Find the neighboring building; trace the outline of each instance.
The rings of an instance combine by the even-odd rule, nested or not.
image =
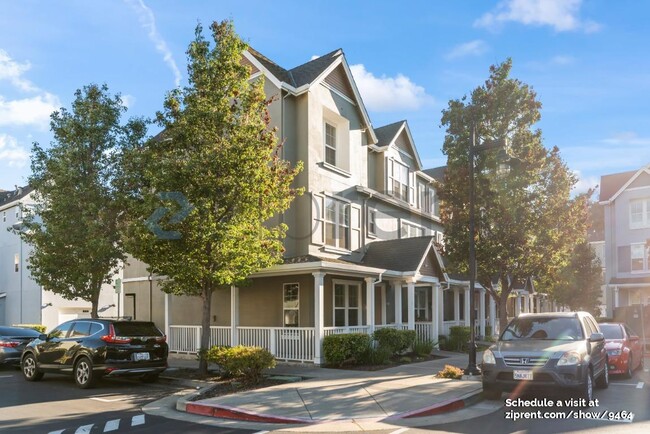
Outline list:
[[[380,327],[417,329],[420,338],[435,340],[453,324],[462,324],[458,315],[448,321],[443,321],[443,300],[459,303],[459,297],[443,296],[445,272],[434,242],[443,242],[438,203],[433,177],[424,170],[406,120],[377,128],[373,128],[342,50],[337,50],[290,70],[286,70],[254,50],[244,52],[243,62],[251,66],[252,80],[264,74],[266,95],[276,97],[270,107],[271,122],[283,144],[283,157],[293,163],[301,161],[305,164],[295,183],[306,190],[279,219],[289,226],[284,264],[254,273],[251,286],[220,290],[214,295],[212,309],[212,344],[233,345],[237,343],[267,347],[280,359],[322,362],[321,343],[324,335],[354,331],[369,333]],[[124,314],[140,319],[151,319],[167,329],[171,350],[194,352],[198,347],[201,306],[198,298],[163,295],[158,291],[157,278],[149,275],[145,264],[132,258],[124,271]],[[468,314],[463,323],[469,324]]]
[[[601,265],[601,270],[602,280],[600,302],[600,317],[607,317],[607,297],[606,270],[605,245],[604,209],[604,207],[598,203],[593,203],[590,212],[590,227],[587,236],[587,241],[592,248]]]
[[[607,317],[613,317],[617,308],[635,305],[650,306],[650,165],[637,170],[602,176],[600,187],[600,203],[604,208],[604,246],[603,251],[605,274]]]
[[[0,325],[25,324],[43,324],[50,330],[63,321],[80,317],[89,317],[91,309],[90,303],[80,300],[67,300],[49,291],[43,290],[32,278],[28,266],[28,258],[32,251],[32,247],[22,241],[21,237],[9,229],[20,230],[22,227],[23,210],[34,205],[33,191],[31,187],[17,188],[13,191],[0,191]],[[117,314],[115,293],[107,284],[100,297],[99,309],[103,309],[102,314],[108,316]]]

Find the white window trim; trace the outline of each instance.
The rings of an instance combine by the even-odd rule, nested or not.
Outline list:
[[[377,236],[377,210],[373,208],[368,208],[367,213],[367,236],[370,238],[376,238]],[[371,219],[370,215],[374,215],[373,221],[374,227],[374,231],[371,231],[370,227]]]
[[[418,307],[417,303],[418,299],[416,295],[414,302],[414,307],[415,313],[414,311],[416,321],[418,321],[418,311],[424,311],[424,322],[431,322],[430,314],[431,316],[430,301],[431,291],[426,290],[432,288],[429,286],[416,286],[415,289],[416,294],[422,291],[418,291],[418,289],[424,289],[425,299],[424,301],[425,303],[424,307]]]
[[[399,222],[399,239],[411,238],[413,238],[409,236],[405,237],[402,237],[402,226],[404,225],[408,226],[412,228],[419,229],[422,231],[422,234],[417,236],[422,236],[426,235],[426,230],[425,226],[414,223],[410,221],[404,219],[400,219]]]
[[[325,249],[330,249],[339,252],[350,252],[350,245],[346,246],[338,246],[338,235],[341,227],[346,227],[341,225],[338,219],[340,215],[340,205],[343,204],[348,206],[348,213],[347,240],[348,244],[351,244],[351,235],[352,237],[351,228],[351,201],[339,197],[334,195],[325,195],[324,200],[323,215],[324,235],[323,240]],[[335,214],[337,221],[335,222],[330,222],[327,217],[327,200],[333,200],[337,203]],[[327,224],[335,224],[335,233],[334,238],[337,242],[337,245],[332,245],[327,243]]]
[[[332,279],[332,325],[335,327],[363,327],[363,314],[362,284],[358,281],[350,280]],[[336,307],[335,285],[340,284],[345,286],[345,307]],[[349,307],[349,289],[351,285],[357,286],[357,291],[358,307]],[[354,326],[350,326],[348,323],[348,310],[357,310],[357,321],[358,325]],[[336,309],[345,311],[344,320],[345,318],[345,325],[336,326]]]
[[[630,272],[633,274],[639,274],[646,273],[650,272],[648,265],[649,257],[650,254],[649,249],[646,245],[646,243],[634,243],[630,245]],[[634,246],[638,246],[642,247],[643,251],[643,255],[642,260],[643,268],[639,270],[633,270],[633,257],[632,253],[634,249]]]
[[[285,322],[285,311],[290,310],[297,310],[297,315],[298,323],[295,327],[300,327],[300,284],[297,282],[289,282],[283,283],[282,300],[282,319],[283,327],[288,328],[295,328],[292,326],[287,326]],[[296,285],[298,288],[298,308],[287,308],[284,306],[285,298],[285,294],[286,286]]]
[[[629,224],[630,229],[637,229],[650,228],[650,216],[648,215],[650,212],[650,198],[644,198],[640,199],[636,199],[630,200],[628,208]],[[642,206],[642,217],[640,223],[636,223],[632,221],[632,204],[640,202]]]
[[[338,167],[338,139],[337,135],[338,127],[333,123],[325,120],[323,124],[323,134],[324,154],[323,163],[332,166]],[[327,138],[327,128],[329,125],[334,131],[334,144],[329,144]],[[327,150],[329,149],[333,150],[334,154],[334,163],[327,162]]]

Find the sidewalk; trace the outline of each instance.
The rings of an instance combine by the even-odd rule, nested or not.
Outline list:
[[[337,421],[340,430],[350,430],[349,424],[353,423],[355,430],[379,423],[416,426],[419,418],[424,422],[429,416],[446,414],[481,401],[481,382],[474,380],[460,380],[438,379],[433,376],[448,364],[464,368],[467,364],[467,355],[447,352],[435,352],[442,358],[425,362],[403,365],[379,371],[355,371],[319,368],[308,365],[294,365],[280,364],[271,372],[275,375],[286,375],[304,377],[303,381],[197,401],[188,401],[187,396],[176,400],[176,409],[197,415],[248,423],[263,424],[267,429],[270,423],[276,429],[293,427],[306,432],[305,424],[319,424],[309,428],[310,431],[323,429],[332,430],[331,423]],[[189,359],[170,354],[169,362],[170,368],[195,367],[199,364],[194,358]]]

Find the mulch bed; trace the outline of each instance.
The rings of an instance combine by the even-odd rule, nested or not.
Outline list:
[[[208,389],[204,390],[199,394],[189,400],[194,401],[227,395],[246,391],[259,389],[287,383],[287,381],[276,379],[271,379],[265,376],[259,383],[253,384],[244,383],[240,380],[236,379],[220,379],[213,381],[213,385]]]
[[[356,365],[351,363],[340,365],[325,365],[326,368],[337,369],[361,371],[378,371],[402,365],[422,362],[447,358],[446,356],[430,355],[422,357],[416,357],[412,355],[408,355],[391,358],[388,364],[380,365]]]

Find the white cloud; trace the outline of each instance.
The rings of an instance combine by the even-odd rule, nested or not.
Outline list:
[[[601,26],[596,22],[589,20],[581,20],[578,14],[583,0],[504,0],[498,4],[495,10],[487,13],[475,21],[474,26],[493,29],[508,21],[518,22],[525,25],[542,26],[552,26],[557,32],[579,30],[590,33],[600,30]]]
[[[321,57],[318,55],[312,55],[310,59],[310,61],[312,61],[319,58]]]
[[[162,54],[164,62],[166,63],[171,70],[174,76],[175,86],[179,87],[182,78],[171,51],[168,47],[166,42],[157,30],[156,25],[155,17],[152,10],[147,6],[145,4],[143,0],[125,0],[131,7],[135,11],[142,26],[148,33],[149,39],[154,43],[156,50]]]
[[[366,70],[363,64],[351,65],[350,68],[365,104],[369,110],[384,112],[403,110],[416,110],[425,105],[433,102],[433,98],[427,94],[423,87],[415,84],[407,77],[401,74],[394,77],[387,77],[383,75],[378,77]]]
[[[599,186],[600,178],[596,176],[587,176],[581,175],[580,171],[574,169],[573,173],[578,179],[577,183],[574,186],[572,192],[575,194],[580,194],[588,192],[591,188],[595,190]]]
[[[30,81],[23,77],[23,74],[31,68],[30,62],[20,63],[13,60],[6,51],[0,49],[0,80],[7,80],[15,87],[23,91],[28,91],[30,92],[39,90]]]
[[[129,94],[125,94],[127,95],[121,95],[122,102],[124,106],[128,109],[132,108],[135,105],[136,99],[135,97]]]
[[[640,137],[634,132],[622,132],[617,134],[616,134],[609,138],[603,140],[604,143],[612,145],[625,146],[642,146],[640,147],[650,146],[650,137]]]
[[[5,100],[0,94],[0,126],[22,126],[29,125],[44,129],[48,128],[51,113],[59,108],[61,104],[56,96],[46,92],[41,95],[35,96],[31,98],[12,100]]]
[[[468,56],[477,56],[482,54],[486,52],[489,48],[485,42],[481,40],[475,40],[455,46],[444,58],[449,59],[449,60]]]
[[[29,160],[29,154],[25,149],[20,146],[15,138],[6,134],[0,133],[0,162],[8,164],[11,167],[23,167]]]

